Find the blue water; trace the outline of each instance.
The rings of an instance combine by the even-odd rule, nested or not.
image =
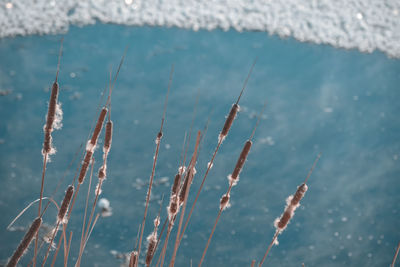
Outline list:
[[[399,181],[400,165],[400,100],[400,60],[389,59],[382,53],[364,54],[354,50],[342,50],[327,46],[280,39],[261,32],[190,31],[174,28],[129,27],[99,24],[82,28],[72,27],[65,36],[59,81],[61,89],[60,96],[64,113],[63,128],[53,133],[54,144],[58,151],[48,166],[45,184],[45,196],[51,196],[60,178],[68,171],[54,197],[59,203],[67,186],[72,181],[76,166],[68,167],[81,143],[85,141],[95,117],[101,92],[107,85],[110,66],[115,70],[126,46],[127,54],[112,96],[112,119],[114,123],[114,138],[108,164],[108,178],[104,184],[102,196],[111,202],[113,216],[99,219],[87,246],[81,266],[117,266],[123,262],[110,254],[111,249],[125,254],[133,249],[138,227],[142,219],[147,186],[139,181],[147,182],[151,172],[155,136],[159,130],[171,64],[175,66],[164,131],[155,180],[168,176],[171,183],[178,167],[184,135],[189,129],[198,92],[199,100],[193,132],[203,129],[211,113],[210,122],[197,165],[197,173],[189,198],[190,206],[216,145],[218,136],[230,107],[237,97],[254,59],[258,60],[240,103],[242,108],[219,152],[204,188],[177,257],[177,266],[197,265],[218,211],[219,199],[228,187],[226,176],[232,172],[243,144],[250,135],[265,99],[268,103],[254,139],[254,144],[239,181],[231,195],[232,207],[223,212],[203,266],[249,266],[252,259],[260,261],[274,233],[273,221],[283,212],[285,200],[302,183],[318,152],[323,154],[309,181],[309,189],[289,226],[279,237],[280,244],[272,248],[265,266],[363,266],[389,266],[400,238]],[[23,232],[8,232],[5,228],[21,209],[39,196],[42,165],[41,147],[50,86],[55,77],[60,36],[31,36],[0,39],[0,89],[10,94],[0,96],[0,212],[0,259],[5,262],[22,238]],[[74,232],[70,266],[76,259],[88,180],[88,176],[74,208],[68,229]],[[153,188],[152,198],[159,201],[165,193],[163,207],[167,204],[171,184],[159,184]],[[158,201],[151,201],[145,232],[146,237],[152,230],[152,222],[159,208]],[[36,215],[37,206],[33,206],[15,225],[27,227]],[[43,220],[49,225],[54,224],[57,210],[52,205]],[[101,148],[95,154],[97,170],[101,163]],[[30,250],[20,263],[26,265],[33,254]],[[172,251],[170,244],[166,258],[168,262]],[[192,137],[189,153],[193,151],[194,139]],[[166,215],[166,209],[162,208],[162,221]],[[174,230],[169,244],[176,239]]]

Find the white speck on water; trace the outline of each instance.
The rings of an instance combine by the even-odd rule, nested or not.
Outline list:
[[[309,248],[310,250],[314,250],[315,247],[312,245],[310,245]]]
[[[352,257],[352,252],[348,252],[347,256],[348,254],[348,257]]]
[[[347,222],[348,221],[347,217],[342,217],[341,220],[343,222]]]
[[[356,101],[360,100],[359,99],[359,96],[355,95],[354,97],[353,95],[353,100]]]
[[[323,109],[325,113],[332,113],[333,112],[333,108],[331,107],[326,107]]]
[[[339,235],[338,231],[337,233],[336,231],[334,234],[335,237],[338,237]]]
[[[165,144],[165,148],[168,149],[172,148],[171,147],[171,145],[169,144]]]
[[[332,259],[334,260],[338,257],[336,255],[332,255]]]
[[[130,5],[133,3],[133,0],[125,0],[125,4]]]
[[[349,233],[346,237],[347,239],[351,239],[352,237]]]
[[[359,236],[358,239],[360,241],[364,240],[363,239],[362,236]]]
[[[75,78],[76,77],[76,73],[72,72],[71,71],[70,76],[71,78]]]
[[[369,240],[373,240],[374,239],[373,235],[369,235],[368,238]]]
[[[394,155],[393,156],[393,160],[398,160],[398,155],[396,154]]]
[[[357,13],[356,15],[357,19],[362,20],[363,19],[363,15],[361,13]]]
[[[7,2],[5,5],[6,8],[9,9],[13,8],[13,4],[11,2]]]
[[[268,137],[262,138],[260,139],[260,143],[262,144],[266,144],[270,146],[272,146],[276,143],[275,142],[271,136],[266,136]]]
[[[368,253],[367,255],[370,259],[372,257],[372,253]]]

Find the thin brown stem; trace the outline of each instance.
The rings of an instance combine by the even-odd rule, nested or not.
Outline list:
[[[215,222],[210,235],[207,242],[206,246],[203,252],[202,256],[198,265],[198,267],[200,267],[201,266],[204,259],[209,246],[213,235],[214,233],[218,222],[223,210],[224,209],[220,208]]]
[[[321,156],[322,153],[319,153],[316,158],[310,170],[309,171],[309,172],[304,182],[304,184],[306,184],[314,169]]]
[[[395,265],[396,259],[399,253],[400,247],[400,241],[399,243],[396,250],[394,257],[391,264],[391,267],[394,267]]]
[[[281,231],[277,230],[274,236],[265,253],[262,259],[259,264],[259,267],[261,267],[267,256],[271,248],[275,242],[276,239],[280,232]]]
[[[81,237],[79,254],[78,259],[76,265],[80,267],[80,263],[83,251],[83,244],[86,239],[87,231],[85,235],[85,228],[89,229],[91,221],[93,215],[96,202],[97,198],[97,193],[93,208],[92,209],[89,220],[86,226],[85,227],[86,222],[86,218],[88,206],[90,191],[93,174],[94,166],[94,158],[93,158],[91,166],[91,171],[90,175],[88,188],[86,200],[84,215],[82,226],[82,230]]]

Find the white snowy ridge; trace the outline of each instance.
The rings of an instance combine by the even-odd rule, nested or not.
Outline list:
[[[8,37],[18,35],[63,33],[68,30],[69,25],[84,25],[97,23],[95,21],[128,25],[148,25],[187,28],[195,30],[203,29],[212,30],[218,28],[225,30],[232,28],[238,31],[263,31],[283,37],[293,37],[298,40],[311,42],[319,44],[328,44],[343,48],[355,48],[365,52],[371,52],[377,49],[382,51],[391,57],[400,58],[400,0],[394,0],[246,0],[202,0],[92,0],[85,1],[73,0],[38,0],[34,1],[18,0],[2,0],[0,4],[0,37]]]

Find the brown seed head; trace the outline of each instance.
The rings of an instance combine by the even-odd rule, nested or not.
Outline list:
[[[230,200],[230,196],[229,194],[225,194],[221,197],[220,202],[220,209],[223,210],[230,207],[229,200]]]
[[[234,103],[236,104],[233,104],[228,116],[226,120],[222,130],[219,136],[219,139],[222,140],[226,137],[231,127],[239,109],[240,108],[238,104]]]
[[[132,251],[130,256],[130,260],[129,267],[136,267],[138,263],[138,252],[136,251]]]
[[[97,122],[91,139],[90,142],[94,148],[96,146],[98,138],[100,134],[101,130],[102,129],[105,118],[108,111],[109,110],[105,107],[103,107],[101,111]]]
[[[65,194],[64,198],[60,207],[59,212],[57,217],[58,217],[59,222],[64,223],[65,217],[65,215],[67,211],[73,195],[74,191],[74,186],[72,185],[70,185],[67,190]]]
[[[103,150],[104,153],[108,153],[111,147],[112,141],[113,125],[112,121],[108,121],[106,124],[105,139],[104,143]]]
[[[242,150],[237,162],[234,170],[231,176],[232,180],[237,180],[242,169],[249,153],[252,145],[252,143],[249,139],[245,144]]]
[[[43,218],[39,217],[35,219],[19,245],[10,259],[7,265],[7,267],[13,267],[17,266],[19,260],[25,252],[26,250],[37,233],[42,223],[42,219]]]
[[[86,151],[85,157],[83,161],[82,165],[78,179],[79,184],[82,184],[86,175],[89,165],[92,159],[93,154],[94,153],[90,151]]]
[[[308,187],[307,185],[303,183],[298,187],[296,192],[291,200],[291,205],[296,206],[298,205],[300,201],[304,196],[304,195],[308,189]]]

